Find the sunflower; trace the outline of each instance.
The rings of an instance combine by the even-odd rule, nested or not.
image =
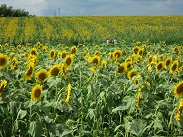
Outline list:
[[[77,47],[76,46],[72,46],[70,50],[70,54],[75,55],[77,52]]]
[[[56,53],[55,49],[51,49],[53,50],[50,50],[49,55],[51,59],[55,59],[54,58],[56,54]]]
[[[122,62],[118,68],[117,67],[116,74],[124,74],[127,68],[126,65],[125,61],[123,64]]]
[[[113,55],[117,60],[121,59],[122,55],[122,51],[121,50],[118,50],[114,51]]]
[[[42,93],[42,86],[38,84],[36,85],[32,88],[31,94],[31,98],[35,101],[37,102],[41,99]]]
[[[132,67],[132,60],[131,62],[129,61],[127,62],[126,63],[126,68],[128,69]]]
[[[34,68],[34,64],[32,63],[31,62],[28,66],[28,68],[25,73],[25,78],[26,80],[30,80],[33,74]]]
[[[170,64],[172,63],[172,58],[167,58],[165,62],[165,68],[167,69]]]
[[[36,80],[40,82],[44,82],[48,77],[48,73],[47,70],[43,69],[41,69],[37,71],[35,75]]]
[[[37,42],[36,45],[37,46],[39,47],[41,43],[39,42]]]
[[[96,71],[94,67],[90,67],[89,69],[92,73],[93,72],[94,75],[96,75]]]
[[[96,52],[95,50],[94,56],[100,56],[101,54],[101,52],[97,50]]]
[[[47,46],[43,46],[42,49],[44,51],[48,49],[48,47]]]
[[[132,58],[133,57],[129,56],[125,59],[125,63],[130,62],[132,62]]]
[[[164,69],[164,65],[165,66],[163,61],[159,61],[156,65],[156,72],[160,72]]]
[[[31,48],[30,53],[32,55],[38,56],[38,53],[36,48]]]
[[[128,79],[132,80],[131,79],[136,75],[137,75],[137,72],[133,67],[133,69],[129,71],[127,75]]]
[[[17,57],[14,57],[11,61],[11,65],[10,66],[11,70],[17,70],[18,68],[18,61]]]
[[[2,94],[2,92],[5,87],[6,87],[7,83],[7,81],[5,80],[3,80],[0,85],[0,97]]]
[[[61,65],[61,73],[63,76],[65,80],[66,78],[66,72],[67,68],[63,62]]]
[[[71,88],[71,84],[69,82],[67,90],[67,95],[65,101],[65,103],[69,103],[68,102],[70,98]]]
[[[175,84],[174,90],[174,94],[176,98],[177,96],[177,98],[182,96],[183,94],[183,81],[180,81],[176,86]]]
[[[105,60],[103,60],[102,63],[101,63],[103,68],[105,68],[107,64],[107,61]]]
[[[90,58],[91,63],[95,64],[97,67],[100,63],[100,57],[98,56],[94,56]]]
[[[143,55],[144,49],[145,48],[143,48],[139,50],[138,54],[141,56]]]
[[[66,56],[66,50],[64,50],[58,53],[58,58],[65,58]]]
[[[150,55],[148,58],[148,63],[151,64],[153,60],[153,56]]]
[[[136,106],[138,108],[140,108],[140,99],[141,91],[138,91],[137,97],[137,101]]]
[[[175,48],[174,46],[173,52],[176,54],[178,54],[179,50],[178,51],[178,46],[176,46]]]
[[[177,109],[176,118],[177,121],[180,121],[181,120],[181,116],[180,118],[183,108],[183,99],[181,99],[179,103],[179,105]]]
[[[109,54],[111,61],[113,59],[114,55],[113,51],[112,53],[111,51]]]
[[[61,65],[59,64],[55,64],[57,65],[53,65],[50,69],[49,72],[49,76],[58,76],[61,70]]]
[[[0,71],[1,69],[6,67],[8,63],[8,56],[3,54],[0,54]]]
[[[133,49],[133,53],[136,54],[138,54],[139,50],[140,52],[140,47],[139,46],[135,46]]]
[[[64,62],[67,69],[67,70],[70,69],[74,61],[74,59],[73,55],[67,55]]]
[[[177,61],[178,60],[174,61],[170,67],[170,72],[169,70],[170,74],[171,74],[175,73],[178,69],[179,62]]]

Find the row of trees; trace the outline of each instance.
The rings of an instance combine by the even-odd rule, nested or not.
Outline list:
[[[12,6],[8,7],[7,6],[6,4],[2,4],[0,7],[0,16],[3,17],[19,17],[26,16],[30,16],[29,13],[30,12],[28,12],[23,9],[24,10],[20,9],[13,9],[13,7]]]

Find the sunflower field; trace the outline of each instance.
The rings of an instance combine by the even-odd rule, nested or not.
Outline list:
[[[103,137],[162,136],[183,136],[183,45],[183,29],[182,31],[183,20],[182,16],[161,16],[107,17],[90,17],[36,17],[14,18],[0,18],[0,43],[0,136],[5,137],[14,137],[19,136],[24,137],[53,137],[57,136],[70,137],[86,137]],[[114,39],[118,40],[114,43],[106,43],[106,39]]]

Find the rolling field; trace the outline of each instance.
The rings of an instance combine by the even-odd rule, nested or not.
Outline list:
[[[0,136],[29,136],[37,137],[42,136],[48,137],[61,136],[68,137],[72,136],[105,137],[160,136],[183,136],[183,58],[183,16],[92,16],[74,17],[43,17],[9,18],[0,18],[0,126]],[[112,39],[117,38],[117,43],[106,43],[106,39],[114,40]]]

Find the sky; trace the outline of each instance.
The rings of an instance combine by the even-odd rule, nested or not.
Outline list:
[[[28,11],[30,15],[43,16],[76,16],[129,16],[150,15],[183,15],[183,0],[0,0],[0,5],[5,4],[9,7],[9,6],[13,6],[13,9],[25,9],[25,11]]]

